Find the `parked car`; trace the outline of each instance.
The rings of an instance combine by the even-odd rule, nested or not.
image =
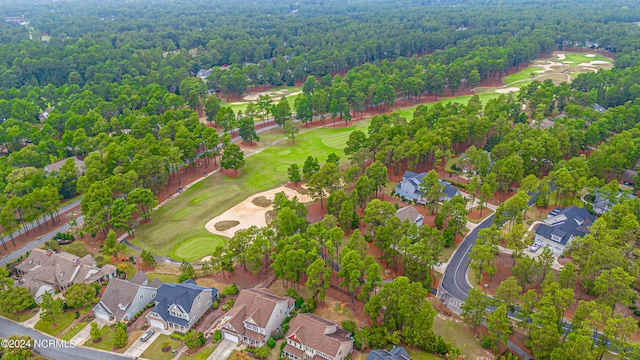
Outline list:
[[[153,329],[149,329],[142,335],[140,339],[142,342],[146,342],[155,332]]]
[[[531,245],[530,250],[531,252],[535,252],[540,248],[541,244],[542,243],[536,242],[535,242]]]

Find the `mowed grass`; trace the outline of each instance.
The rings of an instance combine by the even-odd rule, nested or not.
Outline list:
[[[34,326],[36,330],[39,330],[49,335],[56,336],[70,325],[75,319],[75,313],[71,311],[67,311],[58,316],[53,323],[47,322],[43,320],[39,320]]]
[[[414,349],[408,348],[405,345],[405,349],[410,356],[412,360],[437,360],[441,359],[441,358],[433,354],[427,353],[421,350]]]
[[[439,103],[445,106],[451,103],[458,103],[462,105],[466,105],[472,97],[472,95],[465,95],[456,97],[438,98],[441,100],[423,105],[429,107],[435,104]],[[493,88],[476,88],[475,92],[479,97],[484,107],[489,100],[498,98],[501,94],[495,92]],[[398,109],[393,111],[409,121],[413,120],[413,116],[416,109],[419,105],[414,105],[407,107]],[[433,97],[430,94],[429,97]]]
[[[442,319],[437,317],[434,319],[433,330],[434,332],[442,336],[444,340],[451,342],[454,347],[459,347],[466,360],[467,359],[473,359],[486,358],[489,354],[486,350],[481,347],[479,341],[474,337],[472,329],[464,325],[464,324]],[[419,359],[413,356],[410,351],[411,359]]]
[[[568,65],[576,65],[580,63],[587,63],[595,60],[600,61],[604,61],[613,62],[613,59],[603,56],[599,54],[595,53],[595,57],[587,57],[585,53],[566,53],[565,58],[562,62],[564,63],[573,62],[573,64]]]
[[[178,340],[170,338],[168,335],[161,334],[147,349],[142,355],[142,357],[147,359],[162,360],[167,360],[172,359],[176,356],[170,352],[172,351],[162,352],[162,347],[165,345],[171,346],[171,350],[176,349],[180,346],[181,342]]]
[[[217,344],[209,343],[207,343],[204,347],[200,348],[196,353],[189,355],[184,355],[180,357],[180,359],[187,360],[204,360],[208,359],[208,358],[215,349],[217,346]]]
[[[16,313],[11,313],[5,312],[0,310],[0,316],[2,316],[10,319],[17,322],[23,322],[31,318],[37,314],[39,310],[38,308],[33,308],[35,309],[28,309],[22,312]]]
[[[534,73],[534,71],[538,71],[543,70],[542,68],[533,66],[535,67],[529,67],[522,70],[516,73],[503,77],[502,80],[504,84],[509,84],[517,81],[521,81],[529,79],[540,74]]]
[[[68,341],[70,340],[89,324],[89,322],[85,321],[83,321],[78,323],[69,329],[64,335],[60,337],[62,340],[66,340]]]
[[[210,176],[191,187],[179,196],[153,213],[151,222],[143,225],[138,229],[134,244],[157,255],[174,257],[178,260],[196,261],[211,254],[216,245],[226,243],[226,239],[208,232],[204,227],[207,222],[253,194],[277,187],[287,181],[287,167],[294,162],[301,167],[308,156],[312,155],[318,158],[322,165],[329,154],[334,152],[340,156],[344,165],[347,161],[342,152],[350,133],[357,128],[363,128],[368,125],[368,121],[360,121],[347,128],[338,128],[328,127],[305,132],[296,136],[296,144],[292,145],[289,140],[285,140],[254,155],[246,158],[246,164],[241,170],[241,175],[236,178],[231,178],[219,172]]]

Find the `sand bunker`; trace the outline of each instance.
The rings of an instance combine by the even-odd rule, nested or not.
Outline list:
[[[512,92],[516,92],[520,90],[520,88],[516,87],[511,87],[507,88],[503,88],[497,89],[494,91],[497,93],[503,94],[507,94]]]
[[[214,234],[221,235],[230,238],[238,231],[246,229],[252,226],[262,227],[266,226],[265,214],[274,207],[273,206],[265,207],[258,206],[253,203],[253,199],[259,197],[263,196],[268,199],[273,200],[278,192],[284,192],[287,197],[291,199],[296,195],[300,202],[309,202],[313,199],[307,195],[302,195],[295,191],[282,185],[281,187],[256,194],[244,200],[218,216],[210,220],[205,226],[208,231]],[[219,231],[215,229],[215,224],[224,221],[238,221],[240,224],[224,231]]]
[[[254,101],[258,100],[259,96],[262,95],[268,95],[273,99],[277,99],[281,97],[282,96],[293,96],[297,95],[301,93],[301,91],[293,92],[290,93],[286,88],[282,90],[268,92],[264,92],[247,95],[248,96],[243,97],[243,100],[248,101]]]
[[[588,63],[581,63],[577,66],[583,66],[588,67],[598,65],[604,65],[611,64],[610,62],[606,61],[599,60],[595,60]]]
[[[557,54],[558,60],[564,60],[566,59],[566,55],[562,53],[558,53],[560,54]]]
[[[588,54],[583,55],[586,57],[592,58],[596,56],[597,55],[593,54],[590,53]]]

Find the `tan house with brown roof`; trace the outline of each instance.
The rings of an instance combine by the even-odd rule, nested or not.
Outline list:
[[[38,304],[41,300],[42,296],[45,292],[49,292],[53,294],[56,290],[64,290],[74,283],[91,283],[115,277],[117,273],[116,267],[112,265],[106,265],[101,268],[97,267],[95,261],[90,255],[80,258],[72,254],[64,252],[57,252],[35,248],[26,259],[15,268],[22,277],[16,282],[14,286],[25,286],[34,297]]]
[[[127,322],[135,317],[136,314],[141,311],[154,300],[158,289],[162,283],[159,279],[154,279],[150,284],[146,275],[142,272],[138,272],[131,280],[113,279],[109,282],[98,304],[94,306],[93,311],[96,317],[108,321],[120,321]]]
[[[280,327],[285,317],[287,317],[295,304],[295,299],[288,297],[281,297],[260,289],[247,289],[240,291],[239,295],[233,307],[224,317],[222,321],[223,325],[221,330],[225,339],[228,339],[237,343],[244,343],[250,346],[258,347],[266,344],[273,331]]]
[[[287,342],[282,351],[282,356],[294,360],[309,360],[313,359],[342,360],[346,358],[352,351],[354,342],[351,337],[351,333],[341,328],[335,323],[312,314],[304,313],[296,316],[291,325],[286,337]]]

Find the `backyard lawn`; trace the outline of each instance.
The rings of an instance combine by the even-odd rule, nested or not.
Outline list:
[[[53,336],[56,336],[70,325],[75,319],[75,313],[72,311],[68,311],[62,313],[56,320],[54,323],[51,323],[40,320],[35,324],[35,329],[36,329]]]
[[[287,181],[287,168],[291,163],[303,164],[308,155],[313,155],[323,164],[330,153],[334,152],[342,157],[342,161],[345,165],[347,161],[342,152],[350,133],[355,129],[367,127],[368,121],[354,122],[350,128],[321,128],[303,133],[296,137],[296,145],[287,140],[268,148],[252,156],[246,158],[246,164],[241,170],[241,175],[236,178],[229,177],[219,172],[210,176],[189,188],[182,194],[155,212],[150,223],[141,225],[138,230],[134,244],[157,255],[172,256],[176,260],[197,261],[210,254],[217,245],[226,243],[226,239],[208,232],[204,226],[209,220],[227,210],[247,197],[259,192],[274,188]]]
[[[164,283],[177,283],[179,280],[179,275],[162,274],[155,272],[148,272],[150,273],[146,273],[149,282],[153,281],[154,279],[158,278]]]
[[[169,360],[174,358],[176,354],[172,354],[171,350],[175,350],[181,345],[181,341],[170,338],[168,335],[162,334],[147,348],[147,350],[142,354],[142,358],[158,360]],[[172,348],[168,351],[163,353],[162,348],[166,346],[170,346]]]
[[[405,347],[405,348],[410,356],[412,360],[437,360],[441,359],[441,358],[433,354],[427,353],[421,350],[413,349]]]
[[[442,336],[446,341],[451,342],[454,347],[459,347],[466,360],[467,359],[473,359],[486,358],[489,354],[486,350],[481,347],[479,341],[474,337],[472,329],[464,325],[464,324],[442,319],[437,317],[434,319],[433,330],[434,332]],[[412,356],[411,359],[422,359],[415,356],[410,352]]]

